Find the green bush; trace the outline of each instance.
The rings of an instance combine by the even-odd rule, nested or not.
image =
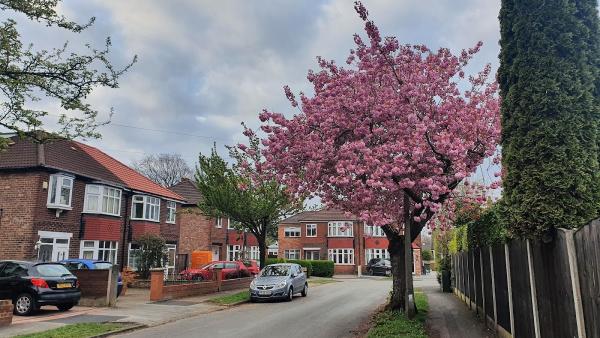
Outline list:
[[[162,267],[165,260],[167,258],[166,253],[167,249],[165,240],[161,237],[153,234],[144,234],[137,239],[136,242],[139,246],[140,249],[135,252],[134,256],[138,263],[138,273],[142,279],[148,279],[150,274],[150,269]]]
[[[265,262],[265,266],[266,265],[281,263],[285,263],[286,261],[285,259],[281,258],[267,258]]]
[[[332,277],[334,273],[334,265],[333,261],[325,260],[313,260],[312,262],[311,260],[312,266],[312,274],[313,276],[324,277]]]
[[[295,263],[301,265],[301,266],[306,268],[307,272],[307,277],[309,277],[313,275],[313,270],[312,261],[310,260],[287,260],[288,263]]]

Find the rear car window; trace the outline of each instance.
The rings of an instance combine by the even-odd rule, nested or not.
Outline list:
[[[112,263],[104,262],[96,262],[94,263],[95,269],[110,269],[112,267]]]
[[[60,264],[43,264],[35,266],[35,270],[36,270],[38,275],[40,276],[47,277],[58,277],[72,275],[68,269],[64,266]]]

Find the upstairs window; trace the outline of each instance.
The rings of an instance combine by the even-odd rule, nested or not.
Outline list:
[[[385,237],[385,234],[383,230],[380,226],[374,226],[366,225],[365,223],[365,234],[369,236],[376,237]]]
[[[169,223],[175,223],[176,221],[176,202],[172,201],[168,201],[166,202],[167,210],[167,215],[166,222]]]
[[[217,217],[216,220],[216,228],[222,228],[223,224],[223,220],[222,217]]]
[[[50,176],[48,191],[47,206],[51,208],[66,209],[71,209],[71,202],[73,186],[73,177],[60,174],[54,174]]]
[[[328,223],[328,236],[331,237],[353,237],[353,222],[341,221],[334,221]]]
[[[134,195],[132,199],[132,213],[131,218],[137,220],[145,220],[159,222],[160,199],[155,197],[143,195]]]
[[[306,224],[306,237],[316,237],[317,235],[317,224]]]
[[[98,185],[86,185],[84,205],[84,212],[97,213],[119,216],[121,207],[121,191],[122,190],[106,186]]]
[[[287,237],[300,237],[301,235],[301,231],[300,227],[286,227],[284,230],[284,236]]]

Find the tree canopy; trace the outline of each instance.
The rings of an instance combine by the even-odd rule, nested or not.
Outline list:
[[[172,153],[174,154],[163,153],[155,155],[153,154],[144,156],[141,160],[132,162],[133,168],[147,177],[164,187],[170,187],[180,182],[182,178],[191,178],[193,175],[193,171],[181,156],[180,154]]]

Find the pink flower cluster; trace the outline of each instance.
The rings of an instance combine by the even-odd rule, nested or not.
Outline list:
[[[404,194],[409,195],[413,206],[411,216],[421,227],[436,213],[458,183],[470,175],[483,160],[494,153],[500,137],[499,103],[496,82],[490,79],[490,65],[476,75],[464,80],[464,68],[481,46],[481,42],[457,56],[444,48],[433,51],[422,45],[400,45],[394,37],[382,38],[363,5],[357,1],[355,8],[364,21],[369,43],[355,35],[356,50],[351,51],[346,68],[318,57],[320,71],[309,71],[308,78],[314,88],[314,97],[299,94],[299,103],[286,85],[285,93],[292,105],[302,112],[288,119],[281,113],[263,111],[260,116],[267,138],[263,140],[266,165],[276,173],[277,179],[298,195],[310,194],[318,197],[329,206],[341,208],[374,225],[399,224],[403,218],[402,205]],[[468,89],[462,91],[459,84],[466,81]]]

